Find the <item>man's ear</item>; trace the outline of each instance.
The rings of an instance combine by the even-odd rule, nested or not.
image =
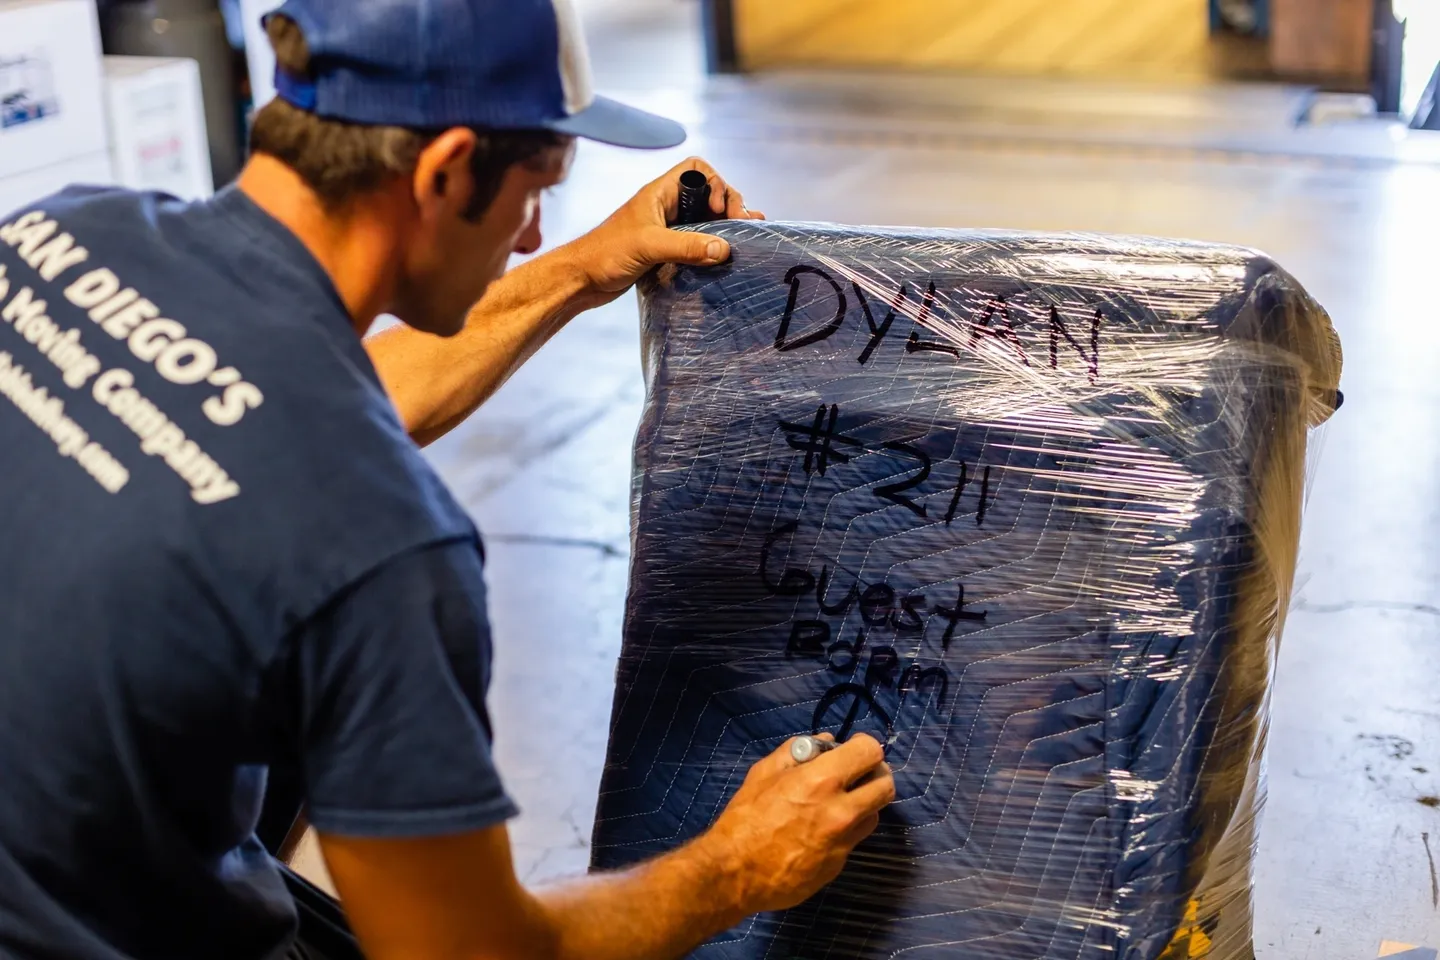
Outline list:
[[[460,126],[445,131],[423,149],[417,161],[412,183],[414,199],[423,219],[443,212],[458,214],[467,208],[474,186],[470,168],[470,161],[477,144],[477,135],[471,130]]]

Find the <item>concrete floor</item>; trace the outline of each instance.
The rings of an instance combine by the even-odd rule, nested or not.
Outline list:
[[[1267,807],[1257,870],[1257,941],[1260,960],[1375,957],[1380,940],[1440,946],[1440,902],[1432,853],[1440,849],[1440,436],[1440,311],[1436,307],[1440,214],[1440,145],[1384,128],[1294,130],[1295,90],[1225,88],[1152,89],[867,77],[778,77],[706,85],[700,77],[691,3],[680,0],[589,2],[601,88],[684,119],[695,133],[685,150],[650,156],[585,145],[574,176],[547,208],[549,244],[563,241],[597,222],[637,187],[692,151],[708,157],[773,219],[1142,233],[1233,242],[1265,249],[1302,280],[1330,311],[1346,348],[1345,405],[1316,444],[1296,602],[1287,626],[1275,693]],[[630,298],[577,320],[471,420],[431,450],[433,460],[486,531],[498,660],[491,701],[500,767],[524,812],[512,828],[520,874],[531,883],[583,871],[606,734],[626,584],[630,444],[643,400],[635,303]]]

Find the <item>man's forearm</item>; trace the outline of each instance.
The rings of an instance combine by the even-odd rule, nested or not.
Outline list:
[[[474,960],[675,960],[717,932],[742,920],[744,892],[735,856],[725,857],[710,833],[669,854],[623,871],[581,878],[528,892],[515,876],[507,829],[499,826],[460,835],[405,839],[360,838],[321,833],[321,848],[366,956],[378,960],[412,960],[417,957]]]
[[[557,934],[559,960],[671,960],[682,956],[709,937],[743,920],[736,877],[731,877],[719,857],[710,853],[705,836],[682,849],[622,872],[594,875],[535,892]]]
[[[585,296],[589,280],[564,246],[515,268],[496,281],[470,313],[464,330],[453,338],[441,338],[398,325],[366,339],[365,346],[410,435],[420,444],[428,443],[447,433],[496,391],[532,354],[579,312],[594,304]]]
[[[665,222],[678,210],[679,174],[697,169],[708,177],[712,191],[712,213],[734,219],[755,219],[761,216],[746,209],[743,198],[702,161],[692,158],[648,185],[596,229],[503,275],[471,312],[463,332],[447,340],[403,328],[390,329],[366,340],[367,349],[410,435],[422,444],[433,441],[459,423],[499,388],[514,371],[577,313],[616,299],[658,264],[719,265],[729,256],[729,244],[720,237],[668,229]]]
[[[894,798],[894,782],[876,739],[859,734],[803,766],[792,759],[788,742],[756,763],[710,829],[681,849],[626,870],[528,891],[515,874],[508,830],[502,823],[466,833],[412,838],[367,838],[321,833],[321,848],[366,956],[379,960],[411,960],[418,957],[475,960],[673,960],[752,913],[794,907],[839,875],[853,846],[875,829],[880,809]]]

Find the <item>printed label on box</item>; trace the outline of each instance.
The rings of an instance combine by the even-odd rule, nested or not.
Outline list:
[[[0,55],[0,128],[8,128],[58,115],[60,111],[50,59],[42,49],[17,56]]]

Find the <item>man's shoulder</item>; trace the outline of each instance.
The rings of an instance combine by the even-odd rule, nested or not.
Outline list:
[[[239,429],[240,423],[260,417],[281,418],[291,429],[272,433],[301,452],[312,447],[295,435],[305,426],[328,433],[332,444],[343,447],[348,439],[391,440],[389,406],[348,317],[317,264],[310,272],[295,272],[286,253],[243,233],[214,201],[182,201],[165,194],[106,187],[71,186],[0,219],[0,272],[5,289],[24,289],[61,329],[74,327],[78,343],[106,370],[124,367],[110,377],[164,407],[175,406],[177,419],[235,436],[256,432]],[[94,399],[112,396],[106,379]]]
[[[39,270],[40,248],[51,254],[45,263],[57,269],[43,273],[45,282],[69,284],[82,277],[104,290],[99,278],[107,272],[155,303],[160,317],[203,306],[206,312],[221,317],[240,307],[259,290],[247,290],[244,275],[229,262],[239,240],[227,229],[212,200],[186,201],[157,191],[137,191],[123,188],[75,185],[36,200],[0,218],[0,246]]]
[[[66,187],[56,192],[31,201],[0,217],[0,224],[11,223],[24,216],[42,213],[47,217],[64,217],[118,226],[114,217],[153,222],[155,212],[179,213],[192,204],[167,194],[156,191],[141,191],[115,186],[102,186],[78,184]]]
[[[64,404],[64,413],[117,463],[115,490],[81,482],[80,497],[120,496],[128,515],[146,517],[129,535],[182,551],[185,544],[224,565],[239,582],[288,582],[290,612],[323,598],[388,558],[421,545],[472,534],[470,519],[407,437],[341,303],[318,264],[298,262],[305,249],[241,197],[189,203],[159,194],[79,186],[52,195],[0,220],[0,291],[0,345],[35,383]],[[67,479],[79,467],[47,450],[29,460],[35,474]],[[35,427],[0,415],[0,430],[27,437]],[[64,355],[40,349],[51,340],[68,346]]]

